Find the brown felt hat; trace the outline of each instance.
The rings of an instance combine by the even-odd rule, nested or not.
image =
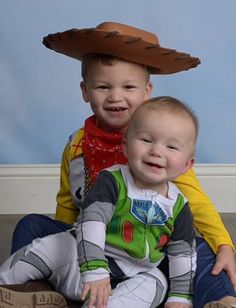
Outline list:
[[[170,74],[175,73],[193,68],[200,64],[199,58],[190,56],[190,55],[183,52],[179,52],[173,49],[162,47],[160,46],[158,38],[154,33],[149,32],[124,24],[113,22],[105,22],[100,24],[95,28],[73,29],[53,34],[50,34],[43,39],[43,44],[47,47],[56,51],[57,52],[79,60],[86,54],[91,53],[95,53],[111,55],[127,61],[148,66],[152,74]]]

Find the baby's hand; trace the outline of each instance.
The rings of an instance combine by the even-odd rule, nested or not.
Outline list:
[[[88,293],[90,294],[89,297],[88,308],[95,308],[93,307],[100,308],[104,308],[107,306],[108,298],[111,293],[110,278],[108,278],[110,277],[99,280],[85,283],[83,286],[81,297],[82,300],[86,300],[85,299]]]
[[[170,303],[166,303],[164,306],[164,308],[192,308],[192,304],[181,303],[175,302],[168,302]]]

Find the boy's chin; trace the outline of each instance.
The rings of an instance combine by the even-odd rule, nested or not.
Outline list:
[[[112,125],[108,126],[109,125],[101,127],[99,127],[103,130],[109,133],[124,133],[126,130],[128,126],[126,125]]]

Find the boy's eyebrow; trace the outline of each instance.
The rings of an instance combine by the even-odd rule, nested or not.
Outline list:
[[[106,83],[110,81],[108,80],[98,79],[94,79],[94,82],[101,82],[105,83],[106,81]]]
[[[181,147],[183,148],[185,145],[182,141],[178,139],[173,137],[174,138],[170,138],[169,137],[168,142],[173,142],[177,144]],[[144,135],[147,134],[145,135],[149,135],[151,134],[147,131],[144,130],[146,129],[138,130],[140,129],[135,129],[134,131],[134,135],[137,136],[144,134]]]
[[[186,146],[185,145],[182,141],[176,138],[171,138],[170,137],[169,142],[174,142],[181,146],[182,147]]]

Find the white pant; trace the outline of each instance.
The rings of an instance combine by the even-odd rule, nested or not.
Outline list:
[[[55,290],[61,293],[69,299],[78,300],[80,297],[82,285],[77,255],[76,239],[68,232],[64,232],[34,240],[31,244],[26,246],[18,251],[5,261],[5,262],[0,268],[0,285],[5,284],[17,284],[24,283],[31,280],[47,279],[54,286]],[[152,268],[149,272],[138,274],[118,284],[109,298],[108,304],[108,308],[132,307],[137,308],[154,307],[158,306],[165,296],[167,288],[167,283],[165,278],[158,268]],[[87,307],[85,302],[83,307]]]

